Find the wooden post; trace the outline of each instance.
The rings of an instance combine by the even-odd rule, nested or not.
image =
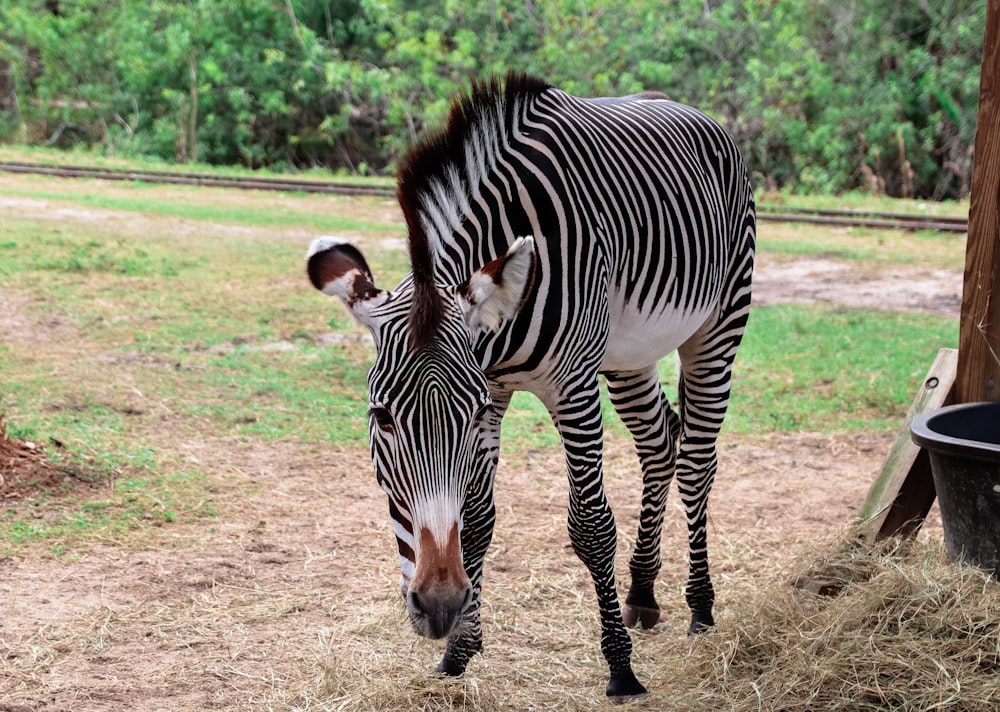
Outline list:
[[[960,330],[958,370],[954,398],[957,403],[1000,400],[1000,0],[987,0],[986,28],[984,37],[969,223]]]
[[[936,497],[928,454],[911,440],[910,426],[916,416],[935,410],[949,403],[956,375],[957,353],[954,349],[941,349],[930,369],[899,430],[895,442],[888,453],[859,513],[857,535],[862,541],[872,542],[894,535],[910,536],[917,533]]]

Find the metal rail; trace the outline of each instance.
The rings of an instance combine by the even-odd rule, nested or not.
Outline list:
[[[187,172],[177,172],[45,164],[0,161],[0,171],[27,174],[39,174],[70,178],[90,178],[94,179],[224,187],[246,189],[350,195],[368,195],[390,197],[395,196],[395,190],[391,188],[331,181],[254,177],[246,178]]]
[[[911,230],[928,230],[946,232],[968,233],[968,222],[966,217],[906,214],[869,211],[798,208],[774,208],[758,205],[757,219],[764,221],[791,223],[797,222],[850,227],[864,227],[880,229]]]
[[[208,186],[244,189],[348,195],[395,197],[394,188],[320,180],[307,180],[261,177],[232,177],[200,173],[122,169],[22,162],[0,161],[0,172],[50,175],[60,177]],[[761,206],[758,209],[758,219],[766,222],[802,223],[895,230],[924,230],[965,233],[968,229],[967,219],[963,217],[920,215],[866,211]]]

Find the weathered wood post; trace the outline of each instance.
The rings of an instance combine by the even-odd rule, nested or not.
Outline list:
[[[911,440],[909,429],[915,417],[950,403],[957,368],[958,354],[954,349],[941,349],[930,369],[899,430],[895,441],[884,461],[857,516],[859,524],[858,537],[868,543],[895,535],[911,536],[917,533],[935,500],[935,491],[928,454]]]
[[[953,401],[957,403],[1000,400],[1000,0],[988,0],[981,72],[978,118],[974,152],[974,163],[960,331],[958,368]]]

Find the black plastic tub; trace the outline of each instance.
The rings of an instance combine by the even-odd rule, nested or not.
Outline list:
[[[979,566],[991,572],[995,578],[1000,579],[1000,401],[949,406],[915,418],[911,425],[911,439],[928,452],[944,528],[945,542],[949,558],[953,562],[961,561]]]

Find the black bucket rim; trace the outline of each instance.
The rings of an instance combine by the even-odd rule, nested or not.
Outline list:
[[[910,426],[911,438],[913,442],[930,452],[940,453],[993,462],[1000,461],[1000,444],[949,436],[932,429],[929,424],[934,418],[956,411],[980,408],[1000,409],[1000,401],[986,401],[950,405],[922,414],[914,418]]]

